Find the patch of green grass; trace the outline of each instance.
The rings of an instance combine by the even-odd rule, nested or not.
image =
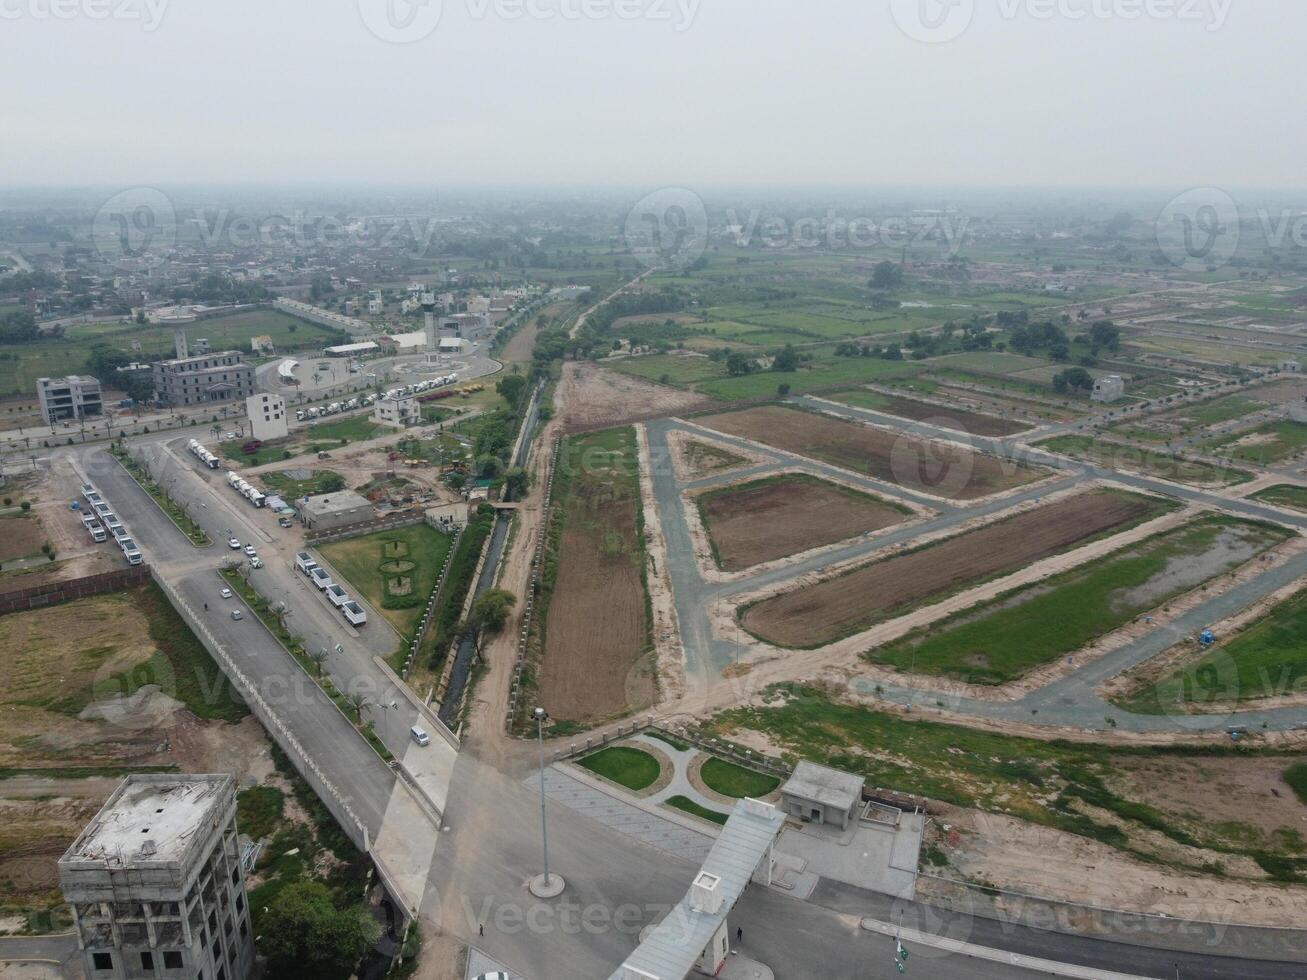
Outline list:
[[[685,752],[690,750],[690,744],[667,734],[653,730],[650,730],[643,733],[647,736],[661,741],[680,752]]]
[[[1283,774],[1284,781],[1291,787],[1302,804],[1307,805],[1307,763],[1298,763],[1287,768]]]
[[[1091,564],[1015,590],[867,654],[869,660],[920,673],[946,676],[971,683],[995,685],[1017,678],[1030,669],[1079,650],[1093,638],[1104,635],[1173,597],[1233,568],[1291,536],[1284,528],[1220,517],[1197,520],[1122,549]],[[1204,569],[1201,577],[1176,578],[1179,569],[1206,554],[1219,541],[1244,548],[1240,557],[1219,556]]]
[[[239,830],[254,840],[259,840],[270,836],[281,822],[284,814],[284,795],[278,788],[267,786],[256,786],[240,791],[237,796],[237,825]]]
[[[761,799],[774,791],[780,783],[779,778],[714,757],[705,761],[700,771],[704,783],[711,789],[725,796],[736,798],[748,798]]]
[[[622,746],[612,746],[579,760],[579,765],[611,781],[636,792],[643,790],[654,784],[658,778],[661,770],[660,762],[652,755],[639,749]]]
[[[1142,449],[1080,435],[1064,435],[1037,443],[1037,448],[1079,459],[1106,469],[1136,471],[1152,477],[1203,486],[1230,486],[1250,481],[1253,474],[1230,467],[1220,467],[1202,462],[1191,461],[1157,451]]]
[[[1307,512],[1307,487],[1303,487],[1288,485],[1276,485],[1257,492],[1251,495],[1250,499],[1258,500],[1271,504]]]
[[[289,501],[303,497],[335,492],[344,489],[346,485],[344,478],[339,474],[330,470],[314,470],[311,477],[307,479],[293,479],[284,472],[272,472],[259,475],[259,481],[266,487]]]
[[[316,444],[334,442],[342,444],[367,440],[396,430],[379,425],[367,413],[310,426],[302,432],[303,437]]]
[[[468,592],[472,587],[477,564],[495,520],[492,510],[487,505],[470,516],[468,525],[458,538],[424,644],[418,655],[431,671],[439,670],[454,638],[459,619]],[[399,656],[405,656],[402,647]]]
[[[218,443],[218,454],[241,467],[253,467],[290,458],[301,453],[301,446],[295,437],[266,442],[252,453],[244,453],[242,446],[250,440],[229,440]]]
[[[723,826],[727,821],[730,815],[706,808],[694,801],[682,795],[674,795],[665,800],[665,804],[689,814]]]
[[[1233,435],[1208,443],[1213,452],[1227,451],[1231,457],[1262,466],[1269,466],[1307,450],[1307,424],[1285,420],[1266,423],[1246,432]]]

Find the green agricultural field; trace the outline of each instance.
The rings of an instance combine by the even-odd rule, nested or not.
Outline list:
[[[703,726],[707,735],[728,739],[757,731],[784,752],[787,760],[806,759],[865,776],[868,782],[963,807],[987,810],[1095,840],[1154,863],[1198,874],[1212,874],[1224,855],[1245,855],[1255,861],[1272,880],[1300,881],[1307,870],[1307,847],[1300,829],[1301,809],[1286,787],[1282,801],[1266,796],[1270,828],[1237,817],[1240,802],[1221,803],[1233,768],[1273,786],[1289,766],[1303,765],[1304,754],[1230,745],[1137,747],[1026,738],[909,717],[836,701],[819,689],[778,688],[765,692],[763,705],[725,711]],[[1176,843],[1209,851],[1199,855],[1174,847]],[[1307,793],[1307,774],[1296,783]]]
[[[623,746],[614,746],[599,751],[580,760],[578,765],[635,792],[642,791],[655,783],[662,769],[659,761],[649,753],[635,748]]]
[[[780,780],[776,777],[714,757],[706,760],[700,770],[702,780],[709,788],[722,795],[734,798],[748,798],[761,799],[774,791],[780,785]]]
[[[1129,710],[1144,713],[1163,713],[1212,701],[1252,701],[1307,691],[1307,592],[1303,592],[1276,606],[1263,617],[1219,645],[1193,665],[1174,672],[1120,704]]]
[[[1036,443],[1037,448],[1082,460],[1098,467],[1113,470],[1125,470],[1175,482],[1211,487],[1229,486],[1251,481],[1252,473],[1230,467],[1219,467],[1208,463],[1185,460],[1172,455],[1079,435],[1066,435]]]
[[[1307,487],[1288,485],[1276,485],[1253,494],[1249,498],[1299,511],[1307,512]]]
[[[420,524],[329,543],[317,549],[344,580],[343,584],[357,592],[382,613],[403,638],[412,635],[431,592],[434,588],[443,562],[455,539],[425,524]]]
[[[1144,338],[1130,340],[1126,346],[1147,352],[1226,365],[1257,366],[1274,366],[1282,355],[1274,351],[1261,350],[1167,336],[1149,336]]]
[[[729,401],[775,397],[780,385],[788,385],[792,395],[829,390],[862,383],[915,376],[923,370],[921,362],[883,360],[872,357],[849,357],[819,356],[814,362],[793,372],[760,372],[738,377],[724,377],[698,385],[697,390],[716,398]]]
[[[706,357],[661,355],[649,355],[606,362],[606,366],[623,373],[647,379],[651,381],[687,387],[712,379],[727,376],[724,362],[713,361]]]
[[[1225,453],[1234,458],[1262,466],[1269,466],[1307,450],[1307,424],[1287,420],[1266,423],[1248,432],[1227,437],[1208,444],[1209,450],[1215,453]]]
[[[1017,590],[920,630],[866,655],[870,661],[895,667],[900,671],[948,677],[970,683],[999,685],[1018,678],[1031,669],[1076,652],[1092,640],[1114,630],[1171,599],[1233,569],[1293,535],[1281,527],[1210,516],[1164,532],[1083,566]]]

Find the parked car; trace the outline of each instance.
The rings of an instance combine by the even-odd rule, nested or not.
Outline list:
[[[233,550],[240,550],[241,544],[237,538],[233,536],[234,537],[229,538],[228,543],[229,548]]]
[[[229,599],[233,597],[233,593],[231,589],[227,588],[222,588],[220,592],[220,596],[224,599]]]
[[[257,569],[262,568],[264,565],[260,557],[254,556],[249,559],[249,564],[252,569]]]
[[[256,557],[257,553],[256,548],[251,544],[244,546],[244,553],[251,558]]]

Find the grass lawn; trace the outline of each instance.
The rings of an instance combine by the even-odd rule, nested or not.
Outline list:
[[[1253,474],[1230,467],[1218,467],[1207,463],[1190,461],[1164,453],[1101,441],[1089,436],[1066,435],[1036,443],[1037,448],[1079,459],[1100,467],[1114,470],[1121,469],[1139,472],[1152,477],[1205,486],[1229,486],[1250,481]]]
[[[1285,782],[1289,784],[1302,804],[1307,805],[1307,764],[1298,763],[1285,770],[1283,776]]]
[[[635,748],[620,746],[613,746],[579,760],[579,765],[611,781],[636,792],[646,789],[658,779],[661,769],[659,762],[653,755]]]
[[[333,442],[343,445],[348,443],[366,440],[398,430],[376,424],[368,413],[308,426],[301,435],[313,444]]]
[[[255,841],[270,836],[281,822],[284,809],[284,795],[278,788],[267,786],[255,786],[239,792],[237,798],[237,824],[240,831]]]
[[[1263,466],[1271,465],[1298,454],[1307,449],[1307,424],[1290,421],[1267,422],[1248,432],[1224,438],[1209,444],[1210,450],[1217,453],[1227,452],[1231,457]]]
[[[729,818],[728,814],[709,809],[682,795],[674,795],[665,800],[665,804],[694,816],[699,817],[723,826]]]
[[[425,524],[421,524],[324,544],[318,550],[345,580],[345,584],[363,596],[406,638],[413,634],[445,558],[455,539]]]
[[[259,480],[268,488],[276,492],[288,501],[292,501],[306,495],[315,495],[336,492],[345,487],[344,477],[330,470],[313,470],[310,479],[294,479],[284,472],[273,472],[260,475]]]
[[[1227,572],[1290,536],[1285,529],[1223,517],[1209,517],[1166,531],[1093,562],[978,605],[867,654],[869,660],[905,671],[944,676],[971,683],[997,685],[1016,678],[1033,668],[1074,653],[1096,637],[1104,635],[1144,613],[1222,573]]]
[[[1307,512],[1307,487],[1303,487],[1288,485],[1277,485],[1265,489],[1251,495],[1251,499],[1262,501],[1267,503]]]
[[[1298,785],[1307,791],[1307,767],[1302,753],[1261,750],[1242,745],[1136,747],[1025,738],[899,715],[832,700],[818,689],[773,688],[762,706],[732,709],[716,716],[704,727],[709,735],[727,738],[744,731],[761,732],[790,759],[806,759],[865,776],[870,783],[962,806],[994,811],[1096,840],[1154,862],[1196,873],[1212,873],[1208,858],[1177,852],[1171,842],[1211,849],[1213,861],[1226,854],[1248,854],[1276,880],[1299,880],[1307,870],[1307,846],[1295,826],[1271,832],[1213,811],[1199,802],[1219,795],[1233,763],[1273,781],[1292,762],[1302,767]]]
[[[220,455],[238,466],[252,467],[293,457],[301,452],[301,447],[295,437],[266,442],[253,452],[248,454],[244,452],[242,447],[247,440],[231,440],[220,442],[217,447]]]
[[[704,783],[711,789],[725,796],[736,798],[748,797],[756,799],[761,799],[775,790],[780,783],[779,778],[734,764],[730,762],[714,757],[705,761],[700,771]]]
[[[1215,698],[1247,701],[1302,691],[1307,685],[1307,593],[1302,592],[1271,609],[1266,615],[1232,637],[1192,666],[1165,677],[1122,705],[1143,713],[1162,713],[1172,705],[1182,706],[1186,703],[1199,703]],[[1228,665],[1233,660],[1235,688],[1231,689]]]

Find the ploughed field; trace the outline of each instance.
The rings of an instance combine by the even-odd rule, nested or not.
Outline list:
[[[916,421],[928,421],[935,425],[974,435],[991,437],[1012,435],[1029,429],[1031,425],[1019,421],[1007,420],[956,407],[947,407],[910,398],[863,389],[854,389],[829,396],[832,400],[855,407],[881,412]]]
[[[695,498],[719,568],[734,571],[815,548],[899,523],[910,513],[906,509],[861,492],[803,474],[786,474],[713,490]]]
[[[928,440],[797,409],[778,406],[760,407],[694,419],[698,424],[793,453],[806,456],[916,491],[955,500],[970,500],[1009,490],[1042,478],[1044,472],[953,445]]]
[[[1174,506],[1163,500],[1116,490],[1100,489],[1078,494],[912,551],[865,565],[825,581],[767,598],[746,608],[740,618],[745,629],[766,642],[789,648],[814,648],[859,632],[931,599],[941,599],[961,589],[1016,570],[1110,532],[1123,530],[1165,513]]]

